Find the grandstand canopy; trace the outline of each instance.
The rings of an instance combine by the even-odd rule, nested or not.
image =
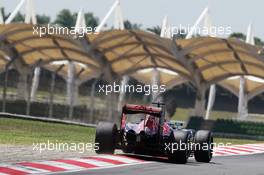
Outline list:
[[[254,77],[250,76],[246,76],[245,79],[245,90],[248,95],[249,100],[255,97],[255,96],[264,92],[264,80]],[[237,77],[232,77],[224,80],[218,83],[221,86],[232,92],[234,95],[239,96],[240,82],[240,77],[236,76]]]
[[[13,23],[6,25],[0,25],[0,42],[5,44],[9,48],[13,49],[16,53],[15,52],[16,57],[11,59],[16,59],[18,58],[23,60],[26,65],[36,65],[39,61],[40,65],[48,64],[55,61],[65,60],[69,60],[79,62],[84,64],[94,69],[99,69],[99,64],[88,56],[89,55],[83,51],[81,43],[76,40],[68,35],[45,35],[41,37],[38,34],[34,33],[33,26],[29,24],[17,24]],[[8,56],[8,51],[2,49],[3,52],[4,50]]]
[[[99,72],[94,71],[87,66],[81,63],[75,62],[73,62],[73,63],[75,67],[75,75],[76,81],[77,79],[79,83],[82,83],[89,80],[90,79],[98,77],[100,75],[96,74]],[[52,72],[57,72],[58,75],[65,79],[67,79],[69,67],[69,62],[67,61],[56,61],[49,64],[47,64],[43,67],[46,69]]]
[[[158,72],[159,77],[159,81],[161,85],[165,85],[167,89],[168,89],[181,84],[187,82],[186,79],[183,78],[176,73],[165,69],[158,68],[157,70]],[[152,68],[148,69],[147,69],[139,71],[136,72],[131,75],[132,77],[145,84],[152,84],[153,77],[154,71],[154,69],[150,69]]]
[[[211,84],[235,75],[250,75],[258,77],[264,78],[263,71],[264,61],[263,57],[258,54],[259,48],[245,43],[241,41],[233,39],[225,39],[210,37],[199,37],[186,40],[176,40],[174,49],[178,57],[175,58],[182,59],[186,64],[190,66],[191,71],[193,71],[193,76],[198,75],[199,80],[206,83]]]
[[[91,34],[84,38],[77,38],[71,35],[47,35],[40,37],[33,33],[33,26],[28,24],[10,24],[6,25],[0,25],[0,36],[1,48],[0,57],[7,55],[13,59],[22,59],[25,64],[31,66],[40,62],[41,67],[55,61],[65,60],[72,61],[84,64],[88,70],[87,74],[98,75],[102,73],[106,74],[103,69],[107,69],[114,75],[120,78],[124,75],[131,75],[137,78],[138,71],[151,68],[158,68],[176,73],[175,78],[179,75],[183,78],[193,83],[198,87],[204,84],[208,87],[210,85],[236,75],[249,75],[264,78],[264,60],[263,56],[259,55],[260,48],[250,45],[238,40],[232,39],[225,39],[213,37],[199,37],[190,39],[176,40],[162,38],[149,32],[129,30],[114,30],[101,32],[98,34]],[[172,79],[173,75],[164,75],[164,82],[168,82]],[[11,48],[11,52],[15,52],[12,56],[6,48]]]

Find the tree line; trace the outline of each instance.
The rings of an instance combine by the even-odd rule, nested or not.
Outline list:
[[[68,9],[62,9],[56,16],[55,20],[51,21],[51,17],[43,14],[41,15],[37,14],[36,16],[38,24],[42,24],[41,25],[50,23],[52,24],[56,24],[60,26],[71,28],[71,27],[75,26],[75,21],[76,23],[78,13],[76,12],[72,12]],[[94,28],[98,26],[99,24],[99,18],[94,15],[93,13],[89,12],[84,14],[87,27],[88,26]],[[142,24],[134,23],[128,20],[124,20],[124,25],[125,29],[142,29]],[[240,32],[235,32],[231,34],[230,34],[229,38],[236,38],[245,41],[246,39],[246,35]],[[161,31],[161,27],[158,25],[148,28],[145,29],[160,36]],[[18,12],[18,13],[14,19],[13,22],[19,22],[24,21],[24,16],[22,13]],[[255,45],[263,47],[264,45],[264,41],[263,41],[258,37],[254,37],[255,43]],[[4,21],[7,19],[10,14],[11,13],[6,13],[4,8],[1,8],[0,11],[2,14]],[[174,37],[178,39],[182,39],[186,36],[182,34],[178,34]]]

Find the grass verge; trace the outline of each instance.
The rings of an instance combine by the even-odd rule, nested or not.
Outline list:
[[[47,141],[55,143],[55,142],[60,143],[93,143],[95,134],[95,128],[86,127],[62,124],[47,123],[45,122],[33,121],[17,119],[0,118],[0,144],[24,145],[31,145],[34,143],[40,143],[44,142],[47,143]],[[264,141],[260,141],[235,139],[220,138],[216,138],[213,140],[217,143],[229,143],[236,144],[257,143],[264,143]]]
[[[57,124],[44,122],[24,120],[20,119],[16,119],[0,118],[0,144],[28,145],[32,145],[34,143],[40,143],[50,141],[50,142],[75,143],[90,143],[94,142],[95,129],[93,128],[78,126],[62,124]]]

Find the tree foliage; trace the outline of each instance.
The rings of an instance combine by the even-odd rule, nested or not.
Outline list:
[[[237,33],[233,33],[228,37],[233,38],[235,38],[239,39],[243,41],[246,41],[246,35],[242,33],[236,32]],[[259,38],[258,37],[254,37],[254,39],[255,45],[263,47],[264,46],[264,42]]]
[[[50,23],[50,17],[43,14],[44,15],[38,15],[36,16],[37,20],[37,23],[40,24],[46,24]]]
[[[69,28],[74,27],[77,19],[78,13],[73,13],[69,10],[68,9],[64,9],[60,11],[55,20],[54,23],[64,27],[68,27]],[[99,19],[92,14],[94,13],[85,13],[84,15],[85,17],[86,25],[93,28],[97,27],[99,22]]]
[[[70,28],[75,26],[76,18],[77,20],[77,16],[76,12],[74,15],[70,10],[66,9],[64,9],[60,11],[56,17],[55,21],[54,22],[54,23],[64,27],[66,27]]]
[[[56,19],[52,22],[61,26],[70,28],[75,26],[75,25],[77,18],[77,14],[76,12],[72,12],[68,9],[63,9],[57,14]],[[84,14],[87,27],[88,26],[94,28],[98,26],[99,24],[99,19],[92,13],[89,12]],[[131,30],[132,29],[136,29],[138,30],[142,28],[142,25],[137,23],[133,23],[128,20],[124,20],[124,25],[125,29]],[[47,24],[51,22],[51,18],[49,16],[45,15],[39,15],[39,13],[36,17],[37,19],[37,23],[40,24]],[[229,38],[236,38],[241,40],[244,41],[246,40],[246,35],[240,32],[235,32],[230,35]],[[13,18],[13,22],[23,22],[25,18],[25,15],[19,12],[18,12],[14,19]],[[160,35],[161,31],[161,27],[159,26],[155,26],[153,27],[147,28],[146,30],[150,31],[158,35]],[[264,41],[259,38],[260,37],[254,37],[255,45],[259,46],[264,47]],[[6,13],[4,8],[0,8],[0,13],[2,14],[4,22],[8,17],[9,17],[10,13]],[[181,32],[173,35],[173,38],[178,39],[183,39],[187,36],[184,34],[180,34],[185,32]]]
[[[147,28],[147,30],[156,34],[159,35],[161,34],[161,27],[159,26],[155,26],[151,28]]]
[[[93,28],[97,27],[99,25],[99,21],[98,17],[96,17],[92,14],[94,13],[85,13],[85,17],[86,25]]]
[[[129,30],[136,29],[137,29],[137,30],[141,28],[142,25],[141,24],[133,23],[128,20],[125,20],[124,23],[124,28]]]
[[[13,22],[23,22],[25,19],[24,15],[19,12],[18,12],[14,19],[13,18]]]
[[[237,32],[230,34],[229,38],[236,38],[241,40],[244,41],[246,40],[246,35],[242,33],[238,32]]]

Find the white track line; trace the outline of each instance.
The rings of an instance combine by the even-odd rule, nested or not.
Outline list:
[[[94,160],[87,158],[72,158],[67,160],[73,160],[81,162],[86,163],[100,167],[108,166],[112,166],[115,165],[107,162],[102,161]]]
[[[236,146],[238,147],[250,149],[253,149],[259,151],[264,151],[264,147],[262,148],[249,146],[247,145],[238,145],[240,146]]]
[[[238,154],[245,153],[245,152],[234,150],[233,150],[229,148],[219,148],[217,149],[216,150],[216,151],[220,151],[233,154]]]
[[[66,170],[70,170],[81,169],[85,169],[82,167],[66,163],[59,162],[55,161],[42,161],[44,162],[39,162],[37,163],[42,164],[56,167],[65,169]]]
[[[140,162],[128,164],[115,165],[107,167],[100,167],[85,169],[86,170],[95,170],[106,169],[115,168],[129,166],[136,165],[145,164],[156,163],[153,161],[148,161],[144,162]],[[69,173],[79,172],[81,170],[71,170],[67,171],[59,172],[60,174]],[[46,173],[47,175],[54,174],[58,174],[58,172],[53,172],[55,173]],[[43,175],[45,175],[44,173]]]
[[[133,163],[138,163],[142,161],[131,158],[127,158],[122,156],[118,156],[117,154],[117,156],[107,155],[100,155],[99,157],[103,158],[107,158],[107,159],[120,161],[124,163],[130,164]]]

